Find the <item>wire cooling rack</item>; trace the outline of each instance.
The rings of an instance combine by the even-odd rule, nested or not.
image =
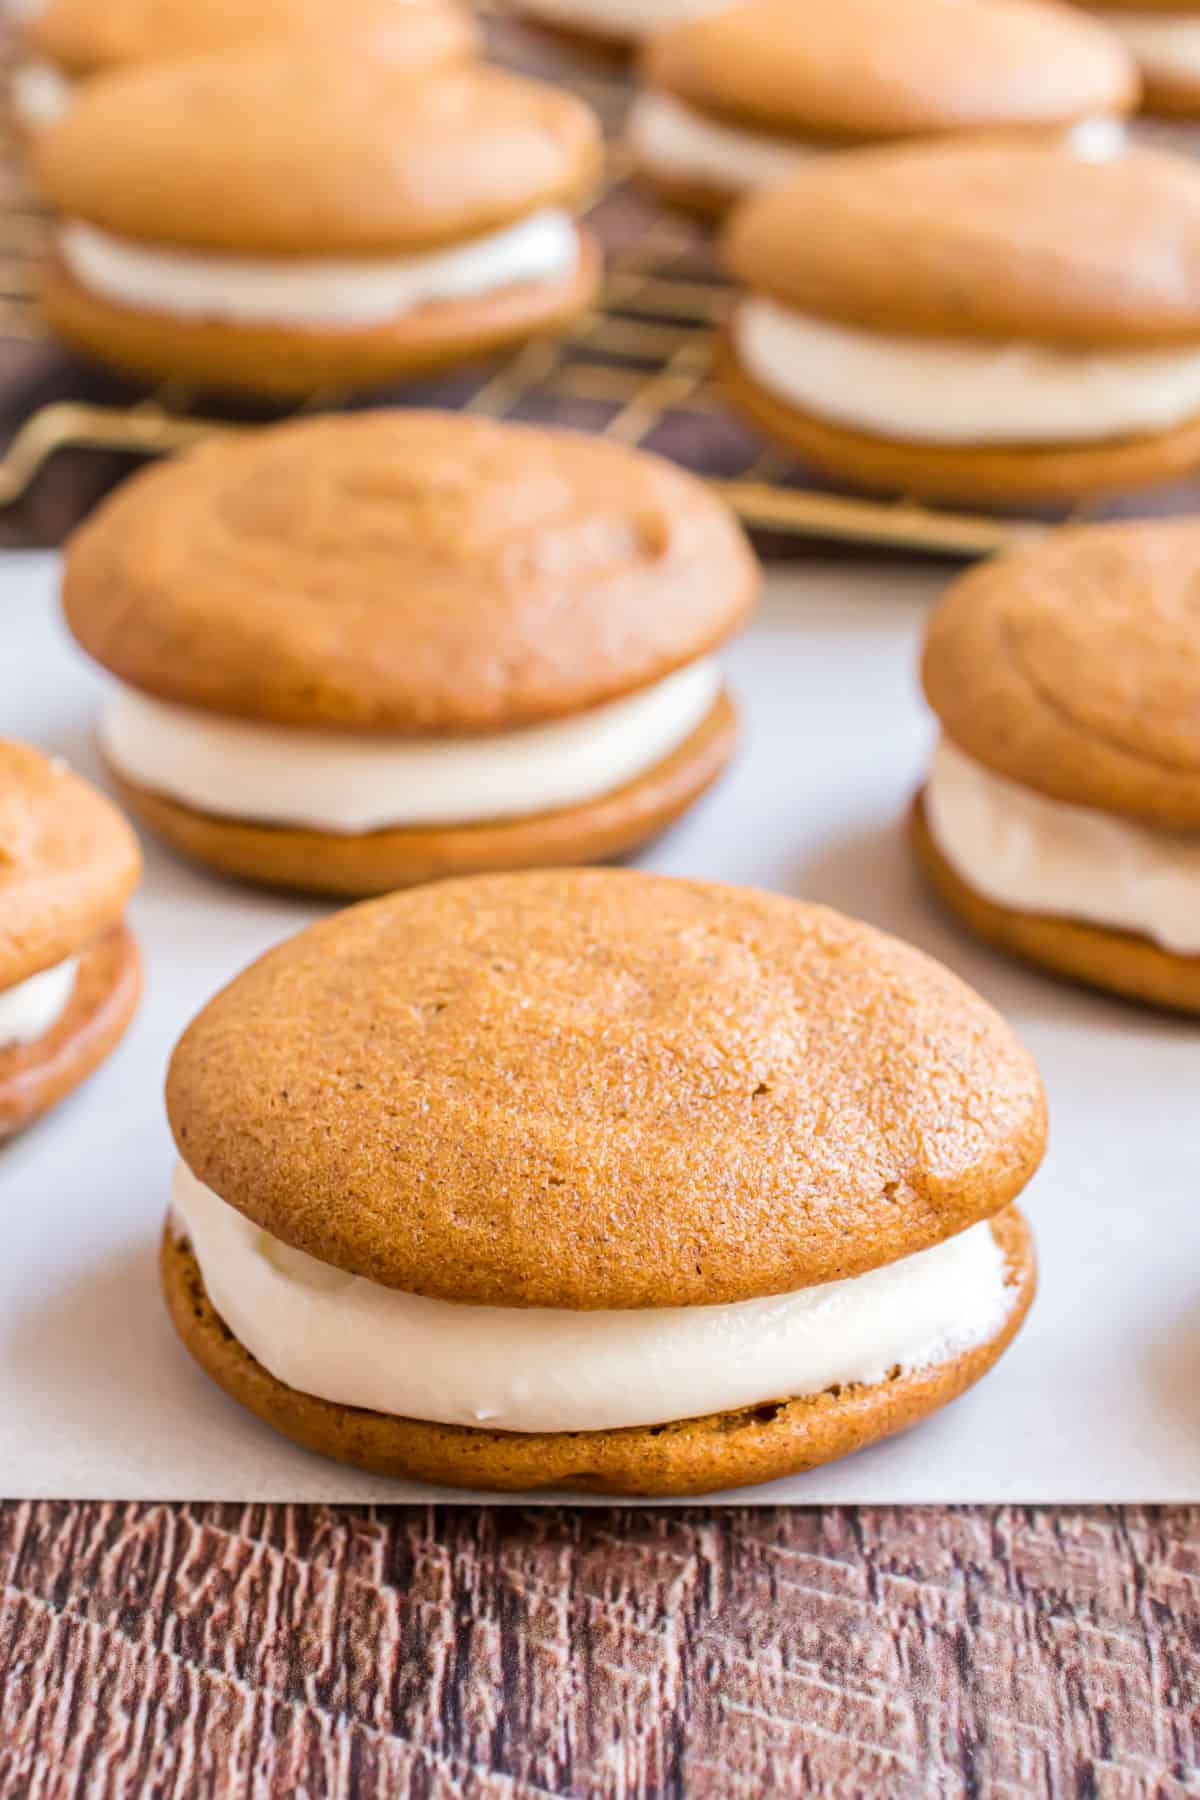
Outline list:
[[[507,18],[489,18],[490,53],[499,61],[569,87],[594,106],[604,123],[610,144],[606,178],[589,220],[605,248],[607,272],[600,303],[562,339],[533,341],[498,365],[361,396],[315,392],[302,410],[394,403],[446,406],[508,419],[573,425],[665,454],[707,478],[750,526],[772,533],[775,542],[803,538],[960,556],[985,555],[1004,547],[1039,523],[933,509],[905,501],[878,502],[849,497],[770,450],[729,412],[711,376],[712,346],[731,295],[713,256],[711,232],[657,203],[632,181],[619,130],[629,96],[629,74],[613,57],[591,53]],[[61,449],[92,449],[153,455],[185,448],[217,429],[243,428],[281,415],[275,411],[232,414],[213,397],[172,384],[97,405],[71,376],[84,368],[48,340],[36,306],[36,267],[48,230],[23,178],[18,138],[6,105],[13,51],[10,35],[0,47],[4,102],[0,110],[0,339],[25,340],[61,360],[60,399],[35,407],[20,419],[0,462],[0,509],[24,497],[47,461]]]

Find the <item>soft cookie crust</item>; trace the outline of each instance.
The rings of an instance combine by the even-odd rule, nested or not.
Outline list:
[[[187,1350],[225,1392],[286,1437],[312,1451],[381,1475],[451,1486],[510,1491],[559,1488],[662,1497],[684,1496],[765,1482],[820,1466],[903,1430],[959,1396],[989,1371],[1020,1329],[1036,1290],[1036,1266],[1031,1235],[1022,1214],[1012,1206],[992,1222],[992,1231],[1006,1255],[1013,1306],[1001,1330],[988,1342],[930,1369],[892,1375],[887,1380],[661,1426],[559,1434],[514,1434],[426,1423],[337,1405],[300,1393],[271,1376],[228,1330],[210,1302],[192,1249],[169,1220],[162,1240],[160,1276],[172,1321]]]
[[[937,895],[976,935],[1005,952],[1068,979],[1158,1007],[1200,1015],[1200,957],[1188,957],[1167,952],[1147,938],[1078,921],[1006,907],[985,898],[962,879],[940,851],[930,831],[923,802],[919,797],[910,816],[909,835],[920,867]]]
[[[141,853],[131,828],[106,798],[62,763],[23,743],[0,739],[0,988],[8,988],[78,952],[116,923],[141,876]]]
[[[943,446],[876,437],[805,411],[774,395],[746,371],[727,342],[718,350],[717,373],[734,407],[773,441],[792,454],[857,487],[886,494],[997,507],[1063,503],[1159,485],[1187,475],[1200,466],[1200,415],[1167,432],[1075,445]]]
[[[1045,1103],[1036,1069],[1003,1020],[951,973],[909,946],[830,910],[764,892],[624,871],[554,870],[446,881],[368,903],[316,924],[256,962],[201,1011],[176,1047],[167,1084],[168,1114],[180,1153],[198,1179],[273,1235],[329,1264],[406,1291],[465,1303],[593,1309],[726,1303],[852,1276],[928,1247],[1003,1209],[1029,1181],[1044,1151]]]
[[[482,296],[427,305],[391,321],[354,328],[258,324],[184,319],[167,313],[127,306],[91,292],[73,277],[59,256],[51,255],[42,271],[40,296],[43,310],[52,327],[81,353],[139,378],[156,380],[176,377],[207,386],[283,399],[303,398],[323,388],[360,389],[489,358],[532,337],[563,331],[592,304],[598,288],[602,264],[596,240],[581,230],[581,255],[576,269],[563,280],[519,283]]]
[[[62,119],[36,136],[32,172],[40,194],[56,211],[142,245],[259,257],[354,257],[410,255],[484,235],[540,208],[576,205],[595,182],[602,158],[599,125],[589,107],[561,89],[481,64],[423,74],[386,53],[384,41],[298,41],[128,70],[89,85]]]
[[[669,26],[652,37],[642,58],[646,79],[701,109],[768,130],[858,141],[1024,124],[1069,122],[1084,116],[1129,110],[1136,102],[1139,84],[1133,61],[1111,34],[1072,10],[1015,0],[984,0],[966,10],[939,0],[841,0],[839,4],[798,9],[792,0],[744,0],[740,3]]]
[[[722,258],[737,281],[799,311],[886,333],[1098,347],[1200,343],[1200,169],[1192,158],[1138,144],[1101,163],[1083,159],[1064,144],[1019,142],[1007,138],[862,150],[803,163],[786,184],[757,193],[736,210],[723,233]]]
[[[63,599],[69,626],[85,649],[123,682],[168,701],[268,723],[401,736],[490,734],[574,715],[654,683],[712,651],[745,620],[758,594],[759,567],[733,515],[699,480],[662,459],[583,433],[515,425],[459,414],[380,410],[317,417],[218,442],[128,480],[72,537],[67,552]]]
[[[48,0],[19,25],[22,41],[33,53],[74,76],[86,76],[128,65],[197,55],[279,37],[323,32],[329,37],[384,29],[391,56],[407,55],[421,67],[472,55],[479,46],[479,31],[466,11],[452,0],[340,0],[205,0],[198,6],[194,0]]]
[[[129,808],[176,850],[229,876],[277,887],[359,899],[439,879],[475,873],[607,861],[642,847],[670,825],[717,779],[735,751],[738,718],[730,697],[722,693],[707,718],[668,759],[613,793],[576,807],[493,824],[396,829],[356,835],[260,825],[204,814],[133,784],[110,767],[109,776]]]
[[[135,942],[123,922],[110,930],[82,954],[69,1005],[50,1031],[30,1044],[0,1048],[0,1141],[25,1127],[76,1088],[105,1060],[120,1040],[134,1014],[141,991],[141,967]]]
[[[1119,815],[1168,831],[1200,832],[1200,522],[1184,518],[1068,528],[1036,539],[1028,545],[969,571],[954,583],[931,618],[921,667],[925,694],[951,740],[970,757],[994,772],[1055,800]]]

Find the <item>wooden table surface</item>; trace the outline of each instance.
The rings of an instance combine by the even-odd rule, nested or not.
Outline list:
[[[1080,1795],[1114,1800],[1199,1794],[1200,1509],[629,1510],[78,1505],[38,1503],[0,1509],[0,1794],[50,1800],[79,1795],[404,1795],[503,1800],[525,1795],[742,1797],[801,1794],[908,1796]]]

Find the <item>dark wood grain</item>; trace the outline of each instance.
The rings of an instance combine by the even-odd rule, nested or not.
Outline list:
[[[787,1794],[1162,1797],[1200,1794],[1200,1509],[1027,1510],[1023,1509],[626,1511],[39,1504],[0,1508],[0,1794],[52,1800],[78,1795],[464,1795],[489,1800],[529,1795],[743,1797]]]

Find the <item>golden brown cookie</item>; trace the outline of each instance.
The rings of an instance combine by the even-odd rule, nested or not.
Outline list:
[[[745,621],[757,593],[758,567],[734,518],[695,478],[666,461],[587,434],[448,413],[378,409],[347,415],[326,415],[211,441],[193,454],[145,470],[116,491],[70,538],[62,591],[68,625],[85,650],[120,680],[165,700],[274,724],[420,736],[509,730],[575,714],[646,686],[710,652]]]
[[[908,946],[822,908],[754,891],[618,871],[560,871],[448,881],[364,904],[319,923],[257,962],[198,1015],[177,1046],[168,1077],[168,1113],[181,1155],[199,1180],[283,1242],[373,1281],[432,1297],[476,1304],[594,1309],[721,1304],[847,1277],[925,1249],[1004,1209],[1026,1184],[1042,1156],[1046,1112],[1037,1072],[1000,1017],[950,973]]]
[[[746,372],[726,336],[718,347],[716,366],[720,381],[736,409],[789,453],[857,487],[882,493],[911,494],[925,499],[1000,507],[1068,502],[1086,497],[1130,492],[1183,477],[1200,465],[1200,416],[1170,431],[1091,444],[954,446],[898,441],[875,436],[801,410],[775,395]]]
[[[932,838],[922,800],[917,798],[910,817],[910,839],[922,871],[941,900],[981,939],[1021,960],[1039,965],[1067,979],[1166,1009],[1200,1015],[1200,956],[1178,956],[1133,933],[1108,929],[1079,920],[1026,911],[997,904],[970,887],[955,870]]]
[[[736,713],[708,659],[745,620],[756,598],[759,571],[739,525],[698,480],[664,461],[596,437],[463,415],[380,410],[311,418],[247,435],[232,434],[125,483],[70,540],[63,586],[67,622],[82,646],[123,685],[115,707],[143,695],[137,733],[199,731],[203,747],[175,768],[101,729],[106,756],[123,797],[174,846],[232,875],[338,894],[372,894],[440,875],[617,857],[655,836],[717,778],[736,742]],[[256,806],[245,801],[264,757],[287,756],[288,799],[349,745],[358,759],[325,808],[271,811],[277,781]],[[439,770],[465,755],[486,775],[477,747],[505,756],[515,784],[564,750],[581,775],[489,789],[483,802]],[[368,819],[342,814],[341,796],[371,779],[387,784]],[[447,813],[417,802],[425,779],[445,781]],[[233,745],[211,746],[225,720],[258,729]],[[435,761],[414,774],[410,751],[424,744]],[[572,735],[533,740],[520,734],[559,727]],[[628,700],[635,713],[614,721],[605,709]],[[150,698],[174,709],[143,717]]]
[[[782,187],[744,201],[725,230],[722,255],[730,271],[744,286],[804,313],[887,333],[996,341],[1022,340],[1076,347],[1145,346],[1200,342],[1200,172],[1192,159],[1140,145],[1102,162],[1086,160],[1059,146],[1007,142],[878,148],[812,160]]]
[[[22,44],[29,52],[77,78],[132,65],[175,60],[271,39],[316,34],[337,38],[350,32],[387,30],[395,55],[407,53],[424,64],[466,58],[479,48],[479,34],[468,12],[451,0],[324,0],[206,0],[199,6],[192,0],[48,0],[19,25]]]
[[[674,95],[699,112],[785,136],[857,142],[1023,125],[1064,125],[1086,117],[1129,110],[1137,101],[1136,68],[1113,34],[1072,9],[1024,0],[980,0],[969,7],[946,0],[848,0],[833,6],[797,8],[793,0],[745,0],[668,27],[652,36],[642,58],[646,84]]]
[[[57,210],[123,240],[166,248],[268,257],[396,257],[478,237],[540,208],[575,204],[598,174],[599,136],[590,109],[560,89],[481,65],[428,77],[357,39],[336,50],[325,43],[272,45],[122,73],[89,90],[63,121],[40,136],[33,154],[38,189]],[[243,129],[247,117],[256,122],[252,138]]]
[[[223,1390],[263,1421],[304,1448],[380,1475],[501,1492],[557,1488],[664,1497],[684,1496],[770,1481],[839,1459],[911,1426],[956,1398],[987,1373],[1018,1332],[1035,1294],[1036,1268],[1032,1239],[1022,1214],[1013,1206],[992,1220],[992,1231],[1006,1255],[1014,1306],[993,1339],[932,1368],[894,1374],[881,1383],[829,1390],[817,1396],[769,1401],[757,1407],[659,1426],[554,1434],[525,1434],[433,1424],[335,1405],[291,1389],[267,1372],[227,1329],[208,1297],[198,1265],[185,1237],[168,1221],[161,1246],[161,1276],[166,1302],[177,1332],[192,1356]]]
[[[600,280],[600,252],[592,236],[581,230],[579,264],[566,281],[513,284],[490,295],[427,306],[389,322],[346,332],[335,327],[225,324],[212,320],[187,320],[115,303],[88,291],[68,273],[59,257],[50,258],[41,277],[40,301],[49,323],[81,352],[142,379],[178,378],[206,385],[252,391],[280,399],[298,398],[324,387],[366,388],[399,378],[416,378],[486,358],[542,333],[552,334],[571,324],[594,300]]]
[[[74,960],[76,967],[55,1010],[32,1026],[26,1014],[21,1035],[0,1042],[0,1138],[11,1134],[48,1109],[92,1072],[120,1039],[135,1009],[139,990],[138,955],[121,916],[142,871],[140,853],[130,828],[107,800],[62,764],[21,743],[0,739],[0,1015],[14,1004],[44,1006],[21,999],[18,990]],[[0,1041],[8,1036],[0,1017]]]
[[[799,9],[792,0],[746,0],[668,25],[649,39],[642,57],[643,88],[629,115],[627,137],[636,172],[664,199],[707,217],[722,213],[743,194],[778,184],[805,162],[846,146],[965,134],[1013,134],[1016,142],[1061,137],[1081,121],[1111,121],[1137,104],[1138,80],[1134,62],[1112,33],[1075,10],[1028,0],[983,0],[965,9],[957,0],[916,0],[897,9],[889,0],[850,0],[836,7]]]
[[[31,1043],[0,1046],[0,1141],[20,1130],[45,1113],[89,1077],[119,1043],[133,1017],[141,991],[141,967],[137,947],[126,925],[119,923],[79,952],[78,970],[67,1007],[49,1030]]]
[[[922,664],[923,687],[945,735],[911,825],[917,857],[940,896],[986,940],[1068,976],[1155,1004],[1200,1012],[1200,934],[1189,931],[1192,907],[1200,918],[1200,524],[1181,519],[1072,527],[1053,532],[967,572],[953,584],[929,622]]]
[[[38,131],[33,153],[34,181],[63,219],[45,271],[43,303],[56,329],[83,350],[133,372],[291,396],[324,385],[359,386],[476,359],[515,342],[564,327],[590,304],[598,279],[598,252],[572,228],[570,212],[585,201],[601,164],[599,125],[587,106],[561,90],[481,65],[430,71],[393,52],[390,29],[330,42],[308,38],[125,70],[90,85],[58,123]]]
[[[74,954],[109,931],[119,920],[141,874],[141,857],[135,836],[112,804],[59,760],[50,758],[28,745],[0,738],[0,990],[7,989]]]
[[[1058,801],[1111,813],[1172,832],[1200,834],[1200,521],[1177,519],[1069,527],[968,571],[953,584],[930,620],[922,662],[924,692],[948,736],[971,758],[997,774]]]
[[[1147,148],[1005,141],[854,151],[810,160],[784,185],[751,197],[737,209],[723,237],[725,263],[747,290],[721,355],[723,379],[735,405],[785,448],[858,485],[932,498],[1001,504],[1053,503],[1176,479],[1200,464],[1200,412],[1188,411],[1187,363],[1200,352],[1200,174],[1191,159]],[[821,329],[844,361],[844,399],[822,380],[816,349]],[[1030,389],[1023,411],[1000,390],[1004,366]],[[951,391],[960,396],[956,418],[941,425]],[[874,374],[854,384],[855,358]],[[1036,418],[1040,390],[1048,393],[1046,420]],[[894,385],[886,394],[889,358],[895,365]]]
[[[1013,1205],[1045,1148],[1045,1104],[1035,1068],[1000,1018],[947,971],[909,947],[826,909],[750,890],[629,873],[562,871],[449,881],[359,906],[310,928],[249,967],[192,1022],[170,1060],[166,1106],[182,1161],[161,1256],[167,1303],[184,1344],[226,1391],[299,1443],[376,1471],[492,1488],[575,1486],[671,1495],[758,1481],[809,1468],[911,1424],[981,1376],[1016,1332],[1033,1295],[1034,1261],[1026,1224]],[[729,1382],[680,1380],[680,1341],[715,1329],[741,1368],[759,1373]],[[401,1342],[410,1346],[382,1390],[410,1403],[354,1404],[360,1356],[387,1371]],[[629,1391],[630,1333],[662,1346],[653,1392]],[[826,1359],[821,1379],[792,1323],[817,1309]],[[548,1340],[572,1358],[565,1381],[544,1365]],[[483,1396],[485,1337],[504,1366]],[[921,1311],[920,1342],[904,1347],[908,1305]],[[413,1375],[423,1340],[429,1369]]]
[[[610,861],[648,844],[680,817],[720,776],[734,753],[739,725],[730,696],[723,692],[707,717],[678,750],[644,774],[604,797],[563,810],[489,824],[395,829],[347,837],[314,830],[262,825],[201,813],[124,779],[110,764],[109,774],[124,802],[171,848],[224,874],[272,887],[360,898],[462,874]]]

